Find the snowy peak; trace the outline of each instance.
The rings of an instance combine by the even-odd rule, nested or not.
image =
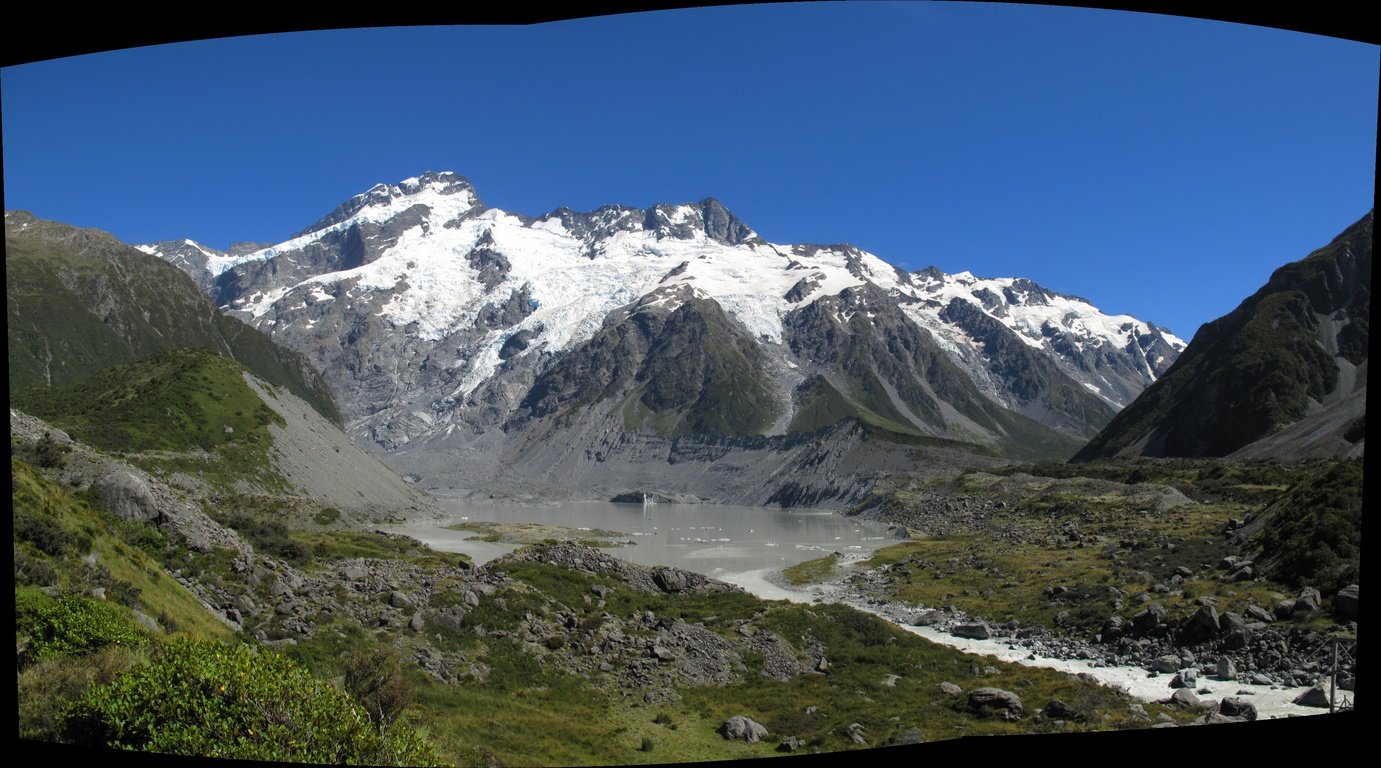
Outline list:
[[[597,243],[608,240],[619,233],[650,233],[657,239],[690,240],[705,239],[725,245],[738,245],[764,242],[754,231],[713,197],[691,204],[657,204],[645,209],[614,205],[604,206],[590,212],[583,213],[562,207],[538,219],[533,226],[550,231],[559,229],[580,240],[593,250]]]
[[[428,172],[420,176],[406,179],[394,185],[380,183],[343,203],[324,218],[294,236],[298,238],[360,218],[377,221],[417,205],[423,205],[433,209],[440,208],[458,209],[462,213],[481,204],[471,183],[454,172]],[[442,198],[448,198],[443,206],[436,205]]]

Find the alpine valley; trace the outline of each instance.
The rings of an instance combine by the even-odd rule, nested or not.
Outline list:
[[[222,252],[187,240],[129,247],[107,233],[6,212],[8,335],[19,735],[36,742],[261,761],[472,766],[668,763],[894,746],[890,757],[1086,746],[1056,736],[1086,731],[1127,730],[1131,749],[1212,745],[1240,759],[1319,735],[1355,735],[1349,715],[1247,722],[1350,708],[1355,696],[1372,213],[1302,260],[1285,265],[1233,312],[1200,328],[1188,345],[1149,322],[1108,314],[1025,279],[901,270],[850,245],[778,245],[766,241],[715,200],[531,218],[489,208],[452,172],[377,185],[279,245],[237,244]],[[672,536],[671,514],[820,518],[874,533],[851,549],[837,535],[757,565],[752,589],[699,568],[623,557],[638,535]],[[668,527],[658,534],[535,522],[457,520],[456,508],[534,511],[575,498]],[[424,533],[461,530],[508,548],[486,560],[426,544]],[[1222,728],[1155,730],[1190,724],[1240,724]]]
[[[423,487],[604,499],[640,494],[726,503],[844,506],[865,496],[876,473],[927,463],[944,469],[1013,459],[1066,458],[1174,363],[1185,344],[1169,332],[1128,316],[1107,316],[1084,300],[1056,294],[1024,278],[988,279],[930,269],[908,273],[850,245],[781,245],[768,242],[715,200],[638,209],[610,205],[585,214],[563,208],[534,219],[486,207],[469,182],[453,173],[430,173],[356,195],[285,243],[215,250],[188,240],[138,246],[184,270],[226,311],[308,358],[336,393],[349,434]]]

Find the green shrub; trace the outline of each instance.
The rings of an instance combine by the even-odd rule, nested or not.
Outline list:
[[[25,661],[32,662],[60,654],[77,654],[107,646],[140,647],[147,643],[147,637],[136,625],[130,612],[121,606],[74,594],[69,594],[55,598],[36,588],[16,589],[16,633],[29,637]]]
[[[138,651],[116,646],[107,646],[79,658],[67,657],[50,658],[32,665],[18,674],[18,725],[20,738],[52,741],[61,740],[63,717],[68,707],[94,687],[110,683],[134,664],[140,655]]]
[[[333,507],[326,507],[317,513],[313,519],[318,525],[326,526],[330,525],[338,520],[340,516],[340,511]]]
[[[72,708],[65,724],[65,736],[78,743],[173,754],[291,762],[438,765],[431,746],[407,727],[380,728],[345,694],[316,678],[285,656],[243,645],[231,647],[180,638],[166,643],[152,662],[88,693]]]
[[[346,689],[366,711],[374,722],[385,725],[394,721],[413,700],[415,695],[411,682],[403,675],[398,659],[391,651],[381,647],[358,649],[347,654],[344,659],[344,684]]]
[[[78,542],[77,537],[65,528],[54,518],[25,509],[15,509],[13,517],[13,532],[15,539],[31,544],[41,552],[54,557],[60,557],[76,551]]]

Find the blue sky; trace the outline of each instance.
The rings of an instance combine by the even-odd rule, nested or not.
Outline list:
[[[1026,278],[1165,326],[1185,338],[1256,290],[1275,268],[1321,246],[1371,208],[1374,199],[1378,46],[1265,28],[1116,11],[986,4],[882,2],[697,8],[524,26],[427,27],[290,33],[175,44],[7,67],[2,72],[5,208],[108,231],[131,243],[189,237],[212,246],[285,240],[355,193],[431,170],[453,170],[469,178],[487,204],[531,216],[565,205],[576,209],[717,198],[772,242],[850,242],[904,267]]]

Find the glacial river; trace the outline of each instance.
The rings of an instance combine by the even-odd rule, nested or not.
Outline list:
[[[761,598],[799,602],[835,601],[844,598],[838,587],[818,585],[799,589],[784,587],[777,577],[781,569],[837,551],[853,562],[894,541],[881,524],[844,517],[832,512],[715,505],[675,504],[642,505],[565,501],[542,506],[437,498],[451,513],[450,519],[384,526],[389,530],[411,536],[438,550],[464,553],[480,564],[514,550],[517,545],[478,541],[476,532],[451,530],[448,526],[464,522],[529,523],[574,529],[616,531],[618,540],[636,542],[607,551],[636,564],[676,566],[734,584]],[[999,640],[965,640],[928,628],[901,625],[904,629],[945,645],[1015,663],[1039,665],[1074,673],[1085,673],[1148,701],[1169,697],[1168,676],[1151,678],[1140,668],[1095,667],[1079,660],[1031,659],[1028,651]],[[1257,705],[1261,718],[1319,714],[1321,710],[1292,705],[1291,700],[1304,690],[1213,681],[1211,698],[1240,694]]]

